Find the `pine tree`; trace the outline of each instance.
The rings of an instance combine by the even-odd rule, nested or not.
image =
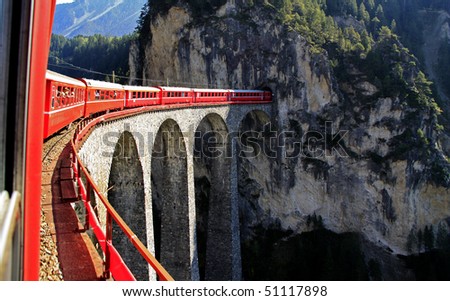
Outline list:
[[[431,250],[434,248],[434,234],[432,225],[428,226],[425,227],[424,234],[424,246],[426,251],[430,251]]]
[[[368,7],[369,11],[373,11],[374,7],[375,9],[375,4],[374,0],[364,0],[364,1],[367,5],[367,9]]]
[[[422,249],[423,241],[423,233],[421,229],[420,228],[417,234],[417,238],[418,244],[417,242],[418,253],[420,253]]]
[[[370,15],[366,8],[366,7],[362,1],[359,7],[359,16],[360,20],[361,20],[366,24],[368,24],[370,21]]]
[[[444,249],[446,250],[450,248],[450,237],[449,235],[447,226],[443,223],[440,223],[438,227],[438,229],[436,237],[436,247],[440,249]]]

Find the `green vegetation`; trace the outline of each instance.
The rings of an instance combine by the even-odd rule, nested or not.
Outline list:
[[[121,37],[108,37],[96,34],[92,36],[77,36],[73,38],[66,38],[60,35],[52,35],[49,62],[49,69],[74,77],[85,77],[100,80],[112,81],[112,73],[116,75],[115,82],[126,83],[129,72],[128,59],[131,42],[135,39],[136,35],[128,35]]]

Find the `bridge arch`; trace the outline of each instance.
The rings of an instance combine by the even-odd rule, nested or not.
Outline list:
[[[166,119],[159,128],[153,144],[151,160],[152,210],[154,237],[155,253],[156,257],[161,263],[176,280],[191,280],[191,275],[189,216],[188,184],[187,165],[187,156],[186,147],[183,134],[177,122],[172,119]]]
[[[215,113],[209,113],[200,122],[194,134],[194,149],[193,153],[196,213],[196,243],[199,268],[200,280],[232,280],[232,225],[231,210],[232,206],[231,187],[231,140],[227,125],[221,116]]]
[[[146,225],[145,203],[144,180],[143,171],[135,139],[130,132],[124,131],[120,136],[116,144],[113,155],[109,177],[107,198],[111,204],[141,241],[145,244],[147,243],[146,229],[140,225]],[[112,236],[113,244],[121,255],[123,259],[135,276],[137,280],[149,280],[149,270],[148,265],[117,224],[113,222]]]

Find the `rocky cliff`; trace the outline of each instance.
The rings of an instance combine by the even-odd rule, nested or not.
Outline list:
[[[188,5],[175,5],[162,14],[154,15],[148,26],[149,35],[131,50],[130,61],[131,77],[144,78],[149,85],[154,80],[166,80],[174,84],[196,85],[226,88],[270,88],[274,95],[275,115],[272,123],[283,143],[274,156],[261,155],[255,158],[241,158],[239,191],[242,214],[246,219],[243,224],[247,229],[244,240],[256,234],[252,229],[259,225],[267,227],[275,225],[280,229],[300,233],[311,230],[311,218],[319,217],[324,227],[337,233],[350,232],[361,233],[365,239],[396,254],[406,254],[423,250],[422,237],[424,229],[432,229],[435,238],[440,230],[448,240],[450,217],[448,182],[448,162],[436,143],[435,119],[430,112],[408,104],[401,96],[384,97],[378,85],[361,70],[348,61],[344,66],[346,77],[341,76],[332,68],[327,53],[317,53],[300,34],[281,24],[270,7],[262,5],[255,6],[248,1],[230,0],[219,6],[208,16],[198,17]],[[413,66],[410,59],[405,65]]]

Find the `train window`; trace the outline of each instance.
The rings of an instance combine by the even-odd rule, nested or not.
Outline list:
[[[52,85],[51,100],[52,98],[51,103],[51,109],[54,109],[55,107],[56,90],[56,89],[54,85]]]

